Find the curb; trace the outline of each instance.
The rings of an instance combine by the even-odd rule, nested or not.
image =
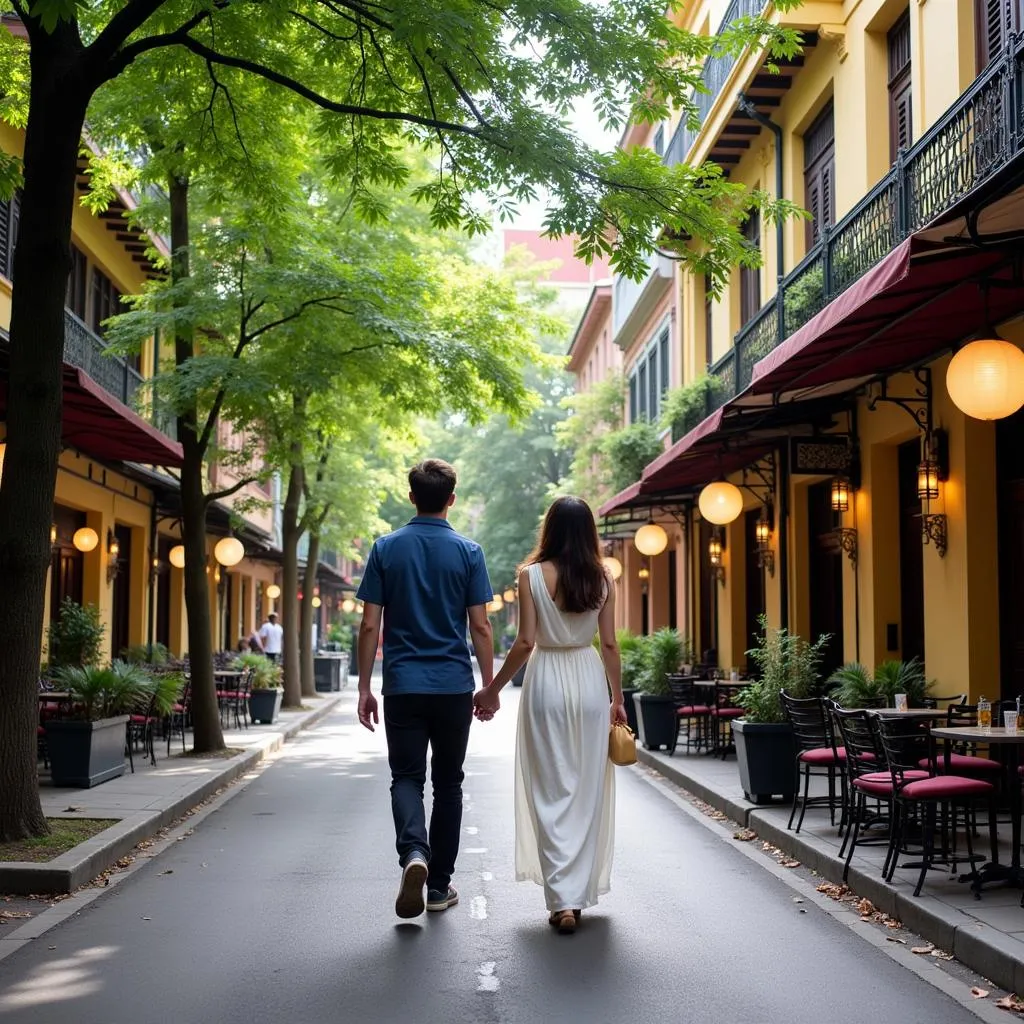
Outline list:
[[[181,794],[165,807],[129,815],[73,849],[45,863],[21,862],[0,863],[0,891],[11,895],[68,894],[95,878],[133,850],[142,841],[152,836],[227,784],[233,782],[302,731],[313,726],[340,704],[341,696],[324,697],[322,704],[291,721],[285,729],[269,738],[260,745],[223,762],[220,770],[197,781],[194,787]]]
[[[951,952],[968,967],[1010,991],[1024,992],[1024,943],[985,925],[967,918],[955,910],[927,896],[913,898],[911,885],[888,885],[875,870],[859,866],[855,857],[851,865],[847,882],[851,890],[871,901],[877,909],[895,918],[939,948]],[[740,802],[711,788],[679,767],[665,764],[637,745],[638,761],[759,836],[832,883],[842,883],[843,864],[832,849],[805,834],[797,835],[769,818],[761,807]],[[1022,910],[1022,931],[1024,927],[1024,914]]]

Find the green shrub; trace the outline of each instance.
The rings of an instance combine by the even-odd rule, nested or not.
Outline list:
[[[640,666],[635,679],[636,684],[643,692],[654,695],[668,696],[671,692],[667,676],[678,672],[681,665],[687,660],[688,644],[675,628],[663,628],[642,639],[639,655]]]
[[[105,628],[100,620],[99,612],[95,605],[80,605],[66,597],[61,603],[57,619],[48,627],[48,656],[50,669],[55,671],[66,668],[93,666],[99,663]]]
[[[601,443],[601,449],[609,467],[611,488],[617,493],[639,480],[644,468],[664,450],[657,426],[646,421],[639,421],[626,427],[606,434]]]
[[[165,645],[158,643],[152,645],[142,644],[132,645],[124,649],[121,653],[121,659],[127,662],[135,664],[147,664],[157,666],[166,665],[170,660],[170,652]]]
[[[863,665],[854,662],[843,666],[830,677],[829,683],[833,685],[832,697],[841,705],[848,708],[871,706],[881,700],[889,707],[895,704],[895,693],[906,693],[910,707],[921,707],[933,683],[926,679],[922,662],[916,657],[907,662],[894,660],[884,662],[877,667],[873,676]]]
[[[278,687],[281,677],[281,668],[264,655],[256,652],[247,652],[240,655],[233,663],[234,668],[242,670],[250,670],[252,674],[252,689],[270,689]]]
[[[723,387],[723,382],[717,377],[705,374],[697,378],[684,386],[669,390],[662,399],[662,429],[671,429],[673,441],[677,440],[696,427],[706,416],[710,406]]]

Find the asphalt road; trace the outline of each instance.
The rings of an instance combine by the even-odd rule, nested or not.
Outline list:
[[[540,887],[512,881],[511,767],[515,697],[493,723],[474,725],[466,788],[465,833],[457,878],[463,902],[451,911],[404,924],[392,916],[397,880],[382,733],[366,734],[341,710],[285,748],[284,755],[182,841],[87,909],[0,963],[0,1020],[5,1024],[261,1024],[266,1021],[305,1024],[514,1024],[651,1022],[793,1024],[851,1024],[872,1021],[960,1024],[977,1018],[814,907],[801,914],[789,889],[679,810],[631,769],[619,769],[616,863],[612,891],[573,937],[559,937],[548,928]]]

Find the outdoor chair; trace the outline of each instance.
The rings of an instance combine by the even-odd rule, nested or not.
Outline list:
[[[731,723],[745,714],[745,710],[736,704],[735,699],[744,686],[734,681],[718,681],[714,687],[714,693],[710,712],[711,752],[719,754],[722,760],[726,759],[730,751],[735,751]]]
[[[175,703],[170,712],[166,717],[164,725],[167,739],[167,756],[170,757],[171,742],[175,733],[180,731],[182,742],[182,752],[186,752],[186,743],[185,732],[190,718],[191,704],[191,678],[186,675],[186,681],[179,702]]]
[[[823,698],[794,698],[782,690],[781,698],[786,715],[793,727],[798,751],[795,763],[795,782],[793,806],[787,828],[792,829],[798,806],[800,811],[795,831],[800,832],[807,807],[825,805],[829,808],[831,824],[835,825],[837,776],[840,782],[842,797],[839,803],[841,809],[846,803],[845,749],[836,746],[826,703]],[[811,776],[827,778],[828,796],[809,797],[809,787]],[[801,794],[801,776],[803,783]]]
[[[923,698],[921,703],[921,707],[927,709],[938,709],[941,707],[947,709],[950,707],[965,704],[967,699],[967,694],[962,694],[964,693],[950,696],[934,696],[930,695]]]
[[[996,784],[1002,776],[1003,764],[997,760],[977,755],[977,742],[957,742],[946,745],[946,751],[943,757],[937,757],[935,744],[930,749],[928,757],[922,759],[919,767],[927,768],[934,774],[953,774],[986,779]],[[948,706],[946,725],[950,727],[977,727],[977,706],[961,704]]]
[[[891,882],[910,822],[919,817],[922,829],[921,861],[901,866],[921,868],[913,896],[919,896],[928,870],[937,864],[945,864],[955,873],[959,860],[966,860],[973,874],[975,861],[986,859],[973,853],[970,808],[977,803],[984,802],[988,805],[992,861],[997,859],[997,843],[995,809],[996,788],[990,781],[953,774],[933,775],[920,769],[922,750],[934,757],[928,722],[917,719],[879,718],[878,723],[879,736],[887,759],[893,794],[889,849],[884,877]],[[965,858],[959,858],[956,851],[957,817],[962,812],[967,853]],[[935,833],[940,807],[942,811],[941,858],[935,858]]]
[[[141,746],[144,754],[148,755],[152,766],[156,765],[154,738],[155,729],[159,719],[155,716],[157,695],[153,694],[144,712],[131,714],[126,725],[126,750],[129,760],[131,771],[134,772],[133,751],[136,747]]]
[[[711,707],[705,702],[707,689],[693,685],[698,676],[673,674],[668,676],[668,681],[675,704],[678,721],[676,744],[683,734],[687,754],[708,744]]]
[[[253,671],[249,669],[240,675],[235,688],[223,691],[218,695],[224,701],[222,706],[228,719],[228,725],[233,717],[235,728],[248,727],[248,700],[251,689]]]

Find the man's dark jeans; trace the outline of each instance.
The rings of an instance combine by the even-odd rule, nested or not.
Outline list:
[[[419,851],[426,857],[429,867],[427,888],[446,891],[454,871],[461,831],[463,766],[472,719],[473,693],[460,694],[409,694],[384,697],[383,708],[392,779],[391,792],[399,858],[403,866],[413,852]],[[428,837],[423,799],[428,743],[431,749],[431,772],[433,804]]]

